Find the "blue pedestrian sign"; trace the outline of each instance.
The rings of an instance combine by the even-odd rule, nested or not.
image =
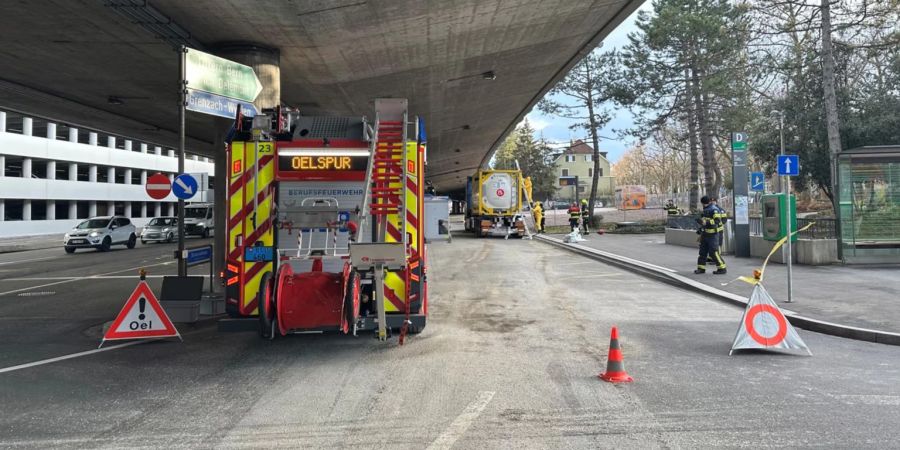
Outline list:
[[[777,169],[778,175],[796,176],[799,175],[799,159],[798,155],[779,155],[777,161]]]
[[[172,192],[178,199],[190,199],[198,192],[198,183],[195,178],[188,174],[181,174],[175,178],[172,184]]]
[[[750,190],[755,191],[763,192],[765,189],[765,181],[763,172],[751,172],[750,177]]]

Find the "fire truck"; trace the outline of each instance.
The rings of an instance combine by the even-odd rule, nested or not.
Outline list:
[[[426,324],[427,307],[426,252],[422,227],[425,150],[425,135],[421,120],[409,118],[406,99],[376,99],[374,123],[363,117],[309,117],[279,109],[250,119],[239,116],[227,151],[228,177],[225,274],[226,312],[233,318],[256,320],[260,336],[269,339],[294,333],[333,332],[356,335],[358,331],[373,330],[381,341],[398,332],[401,345],[406,335],[420,332]]]

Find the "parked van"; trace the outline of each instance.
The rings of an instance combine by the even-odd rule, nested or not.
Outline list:
[[[199,236],[207,238],[213,235],[215,226],[214,221],[214,209],[212,203],[196,203],[194,204],[189,204],[185,206],[185,218],[184,222],[185,236]]]

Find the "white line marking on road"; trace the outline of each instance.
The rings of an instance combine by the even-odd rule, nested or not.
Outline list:
[[[101,276],[82,277],[30,277],[16,278],[0,279],[0,282],[7,281],[41,281],[64,280],[69,280],[73,281],[99,279],[134,279],[135,275],[117,275]],[[146,275],[146,278],[162,278],[169,275]],[[193,276],[209,278],[209,274],[205,275],[189,275]]]
[[[0,265],[5,265],[30,262],[46,260],[53,259],[57,259],[60,257],[41,257],[43,258],[38,258],[14,261],[0,262]]]
[[[51,283],[13,290],[4,292],[0,292],[0,297],[10,294],[56,285],[67,283],[84,279],[98,278],[104,276],[124,272],[137,270],[143,268],[172,264],[176,261],[170,261],[168,262],[160,263],[152,265],[146,265],[100,274],[78,278],[59,281]]]
[[[140,341],[134,341],[112,346],[100,348],[53,358],[4,368],[0,368],[0,374],[28,368],[52,363],[65,360],[112,350],[149,342],[154,340],[142,340]]]
[[[471,425],[480,415],[495,395],[495,391],[482,391],[474,401],[467,406],[463,413],[460,414],[440,436],[427,447],[428,450],[449,450],[458,439],[462,437]]]

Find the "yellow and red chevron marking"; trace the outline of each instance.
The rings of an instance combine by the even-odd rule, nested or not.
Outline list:
[[[261,142],[257,145],[252,142],[232,142],[230,150],[230,174],[228,196],[227,252],[229,260],[236,261],[241,269],[239,311],[241,315],[255,315],[257,307],[256,299],[259,288],[259,282],[264,272],[272,270],[272,262],[243,262],[243,248],[258,243],[268,246],[273,245],[274,237],[272,226],[273,200],[275,167],[274,158],[274,144],[270,142]]]
[[[404,180],[398,180],[390,187],[403,188],[406,206],[406,232],[408,236],[407,246],[409,259],[413,260],[418,257],[420,250],[420,208],[422,191],[421,174],[421,161],[419,147],[416,142],[408,142],[406,149],[407,162],[413,162],[404,169]],[[412,295],[407,296],[406,271],[396,271],[388,272],[385,277],[385,296],[390,302],[386,304],[386,312],[405,312],[407,298],[414,302],[418,300],[420,267],[414,269],[410,266],[410,291]],[[400,218],[399,213],[387,215],[387,228],[388,232],[386,238],[387,242],[402,242],[403,237],[400,231]],[[416,167],[414,171],[409,170],[409,166]]]

